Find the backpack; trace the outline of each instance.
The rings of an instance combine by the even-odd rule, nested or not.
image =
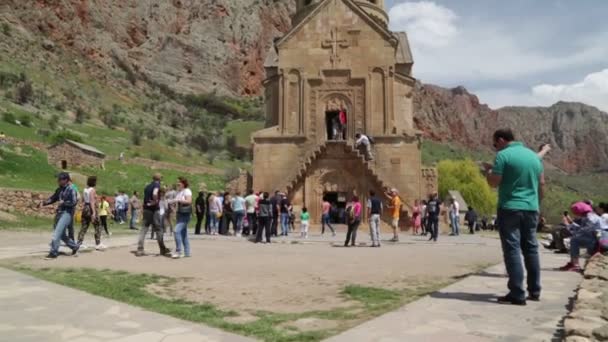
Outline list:
[[[354,216],[354,209],[352,205],[346,208],[346,214],[347,220],[349,223],[354,221],[355,217]]]
[[[427,208],[427,212],[431,214],[435,214],[437,211],[437,204],[438,204],[436,200],[432,200],[428,202]]]
[[[371,145],[375,145],[376,143],[374,138],[370,136],[367,136],[369,141]]]

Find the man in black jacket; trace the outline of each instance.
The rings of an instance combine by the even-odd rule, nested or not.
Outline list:
[[[199,191],[198,195],[195,202],[195,211],[197,219],[196,225],[195,228],[195,234],[200,236],[201,232],[201,227],[204,221],[203,221],[206,211],[206,200],[205,195],[203,191]]]
[[[472,207],[469,206],[467,213],[465,215],[465,221],[467,222],[470,232],[470,234],[474,234],[477,226],[477,222],[478,216],[477,214]]]

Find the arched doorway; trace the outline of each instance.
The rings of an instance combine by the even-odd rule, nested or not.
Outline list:
[[[323,107],[321,110],[320,116],[322,116],[323,127],[321,131],[325,131],[324,140],[328,141],[333,140],[346,140],[349,134],[348,125],[352,107],[350,99],[347,96],[337,93],[326,96],[322,103],[323,103]]]

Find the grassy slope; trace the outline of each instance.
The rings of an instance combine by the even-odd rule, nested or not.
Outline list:
[[[225,127],[224,132],[225,136],[234,135],[237,139],[237,144],[240,146],[246,147],[250,146],[251,142],[251,134],[255,132],[264,128],[264,123],[259,121],[232,121]]]

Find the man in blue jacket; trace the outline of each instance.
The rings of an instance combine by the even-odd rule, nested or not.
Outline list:
[[[70,174],[63,172],[58,175],[58,187],[53,195],[46,200],[41,202],[39,206],[46,206],[54,203],[58,203],[54,231],[50,251],[45,260],[52,260],[56,259],[59,253],[60,241],[63,241],[72,251],[72,255],[76,255],[78,251],[79,247],[65,232],[68,227],[73,221],[74,214],[77,204],[77,194],[75,189],[70,183]]]

